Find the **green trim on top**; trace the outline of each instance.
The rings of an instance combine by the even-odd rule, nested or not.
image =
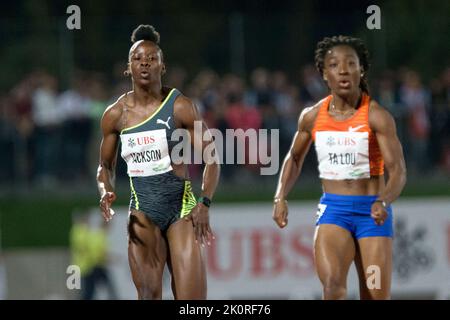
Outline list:
[[[197,203],[196,199],[193,193],[191,183],[190,181],[185,181],[184,191],[182,201],[182,206],[180,214],[180,218],[182,218],[190,214],[191,210],[194,208]]]
[[[121,134],[125,131],[127,131],[138,127],[146,123],[151,120],[154,116],[156,116],[159,112],[164,106],[171,96],[175,90],[175,88],[173,88],[161,104],[152,115],[140,123],[137,124],[131,127],[125,128],[122,130],[120,134]]]
[[[132,178],[130,177],[129,176],[130,182],[131,190],[135,199],[135,204],[136,202],[135,209],[138,210],[139,210],[139,203],[138,198],[136,193],[132,182]]]

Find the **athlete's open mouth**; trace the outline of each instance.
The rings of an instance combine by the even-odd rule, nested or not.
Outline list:
[[[342,88],[349,88],[350,86],[350,81],[346,80],[343,80],[339,81],[339,86]]]
[[[149,76],[149,72],[147,71],[143,71],[140,73],[141,77],[145,78]]]

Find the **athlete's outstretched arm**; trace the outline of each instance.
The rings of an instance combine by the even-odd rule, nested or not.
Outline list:
[[[105,220],[109,221],[112,217],[110,209],[112,202],[116,200],[116,196],[114,191],[115,185],[115,170],[117,158],[118,146],[118,132],[116,129],[117,119],[121,117],[117,110],[116,110],[110,105],[104,113],[101,121],[102,137],[100,148],[99,166],[97,172],[97,184],[100,195],[100,204],[101,212]]]
[[[191,100],[181,95],[176,101],[175,106],[176,117],[180,122],[181,126],[189,131],[191,144],[194,146],[195,152],[201,152],[205,166],[203,176],[201,196],[205,196],[212,200],[218,183],[220,174],[220,163],[215,145],[211,135],[198,110]],[[213,236],[209,222],[209,208],[202,203],[198,203],[187,217],[187,219],[191,219],[194,227],[196,238],[202,245],[209,244]],[[201,132],[195,132],[196,127],[201,128]]]
[[[286,226],[288,222],[287,216],[288,214],[288,210],[286,198],[293,187],[300,174],[304,159],[311,145],[311,137],[309,125],[307,124],[311,122],[307,114],[312,108],[306,108],[300,115],[298,123],[298,129],[294,136],[290,149],[285,158],[281,169],[278,183],[274,199],[274,208],[272,217],[279,227],[282,228]]]
[[[389,112],[374,103],[369,114],[369,124],[376,134],[377,139],[389,176],[386,186],[379,196],[379,199],[389,204],[396,200],[401,193],[406,183],[406,167],[402,147],[396,132],[396,126],[393,118]],[[384,215],[388,216],[380,202],[375,202],[372,208],[372,216],[378,224],[382,224],[384,220]]]

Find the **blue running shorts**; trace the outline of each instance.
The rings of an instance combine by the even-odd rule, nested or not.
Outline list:
[[[388,217],[382,226],[376,225],[374,220],[371,216],[371,206],[378,197],[377,195],[343,195],[324,193],[320,200],[318,207],[316,225],[327,224],[332,224],[337,225],[349,231],[354,238],[358,239],[366,237],[373,237],[377,236],[386,237],[393,237],[393,217],[391,205],[387,209]]]

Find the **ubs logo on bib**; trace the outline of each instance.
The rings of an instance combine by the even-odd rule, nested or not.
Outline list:
[[[349,137],[341,137],[335,138],[331,136],[330,135],[327,139],[326,144],[327,146],[332,147],[336,145],[343,146],[352,146],[356,145],[356,143],[354,139]]]
[[[146,136],[142,137],[138,137],[137,140],[137,144],[140,145],[146,145],[151,144],[155,142],[155,138],[152,136]]]
[[[356,145],[355,139],[347,137],[337,138],[337,144],[341,146],[352,146]]]

